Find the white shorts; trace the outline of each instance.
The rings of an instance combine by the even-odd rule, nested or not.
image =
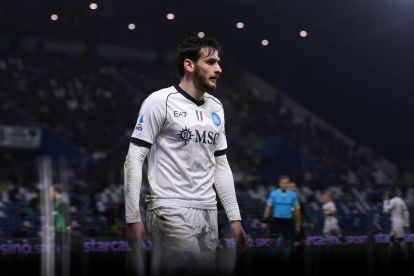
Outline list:
[[[175,273],[179,271],[190,269],[192,273],[196,273],[195,269],[203,269],[202,272],[206,269],[215,269],[215,260],[218,241],[217,211],[175,206],[177,207],[164,207],[148,210],[147,215],[147,228],[149,236],[153,243],[152,271],[154,275]]]
[[[396,238],[394,239],[399,239],[404,238],[405,231],[404,230],[404,224],[405,223],[396,221],[398,222],[393,221],[392,224],[391,233],[390,231],[390,236]]]
[[[334,220],[330,221],[325,221],[323,228],[323,234],[326,235],[340,235],[340,229],[337,220]]]

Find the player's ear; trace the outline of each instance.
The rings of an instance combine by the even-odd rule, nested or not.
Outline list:
[[[193,73],[194,71],[194,69],[195,65],[193,61],[189,59],[185,59],[183,62],[184,70],[187,72]]]

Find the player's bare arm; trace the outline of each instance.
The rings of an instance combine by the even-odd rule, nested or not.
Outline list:
[[[272,209],[272,205],[268,204],[267,204],[264,210],[263,219],[262,224],[261,225],[263,229],[267,229],[269,225],[268,223],[269,221]]]
[[[142,241],[144,242],[148,242],[148,238],[146,233],[144,224],[141,222],[135,222],[137,223],[132,223],[128,224],[128,229],[127,236],[129,241],[134,242],[138,242]]]
[[[247,249],[247,243],[248,239],[247,235],[244,230],[242,226],[240,221],[233,221],[230,223],[232,234],[234,235],[236,242],[237,249],[239,253],[244,253]]]
[[[295,228],[296,232],[300,232],[300,226],[301,218],[300,209],[299,205],[296,205],[295,210],[295,221],[296,223]]]

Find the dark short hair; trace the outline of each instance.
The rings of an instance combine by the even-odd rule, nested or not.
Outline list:
[[[392,198],[396,196],[397,192],[395,188],[393,187],[391,187],[388,192],[389,193],[389,197]]]
[[[284,180],[286,179],[290,181],[290,179],[288,175],[282,175],[279,177],[279,181]]]
[[[53,185],[53,187],[52,185],[53,191],[57,192],[59,194],[63,193],[62,192],[61,187],[58,185]]]
[[[184,68],[183,63],[185,59],[189,59],[193,61],[193,62],[197,62],[201,55],[201,51],[203,48],[207,49],[208,56],[212,54],[216,51],[220,52],[221,47],[216,40],[212,39],[203,38],[195,37],[188,37],[181,42],[177,47],[176,52],[176,65],[180,75],[180,77],[184,76],[185,71]]]

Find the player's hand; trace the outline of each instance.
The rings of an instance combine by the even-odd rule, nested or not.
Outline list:
[[[300,233],[301,227],[300,225],[296,225],[295,229],[296,233]]]
[[[247,249],[248,238],[240,222],[241,221],[234,221],[230,223],[231,229],[236,241],[237,250],[239,254],[242,253],[244,253]]]
[[[137,243],[140,245],[142,241],[147,244],[148,244],[148,237],[145,230],[144,224],[141,222],[136,222],[138,223],[134,223],[128,224],[128,228],[127,235],[128,240],[132,243]]]

